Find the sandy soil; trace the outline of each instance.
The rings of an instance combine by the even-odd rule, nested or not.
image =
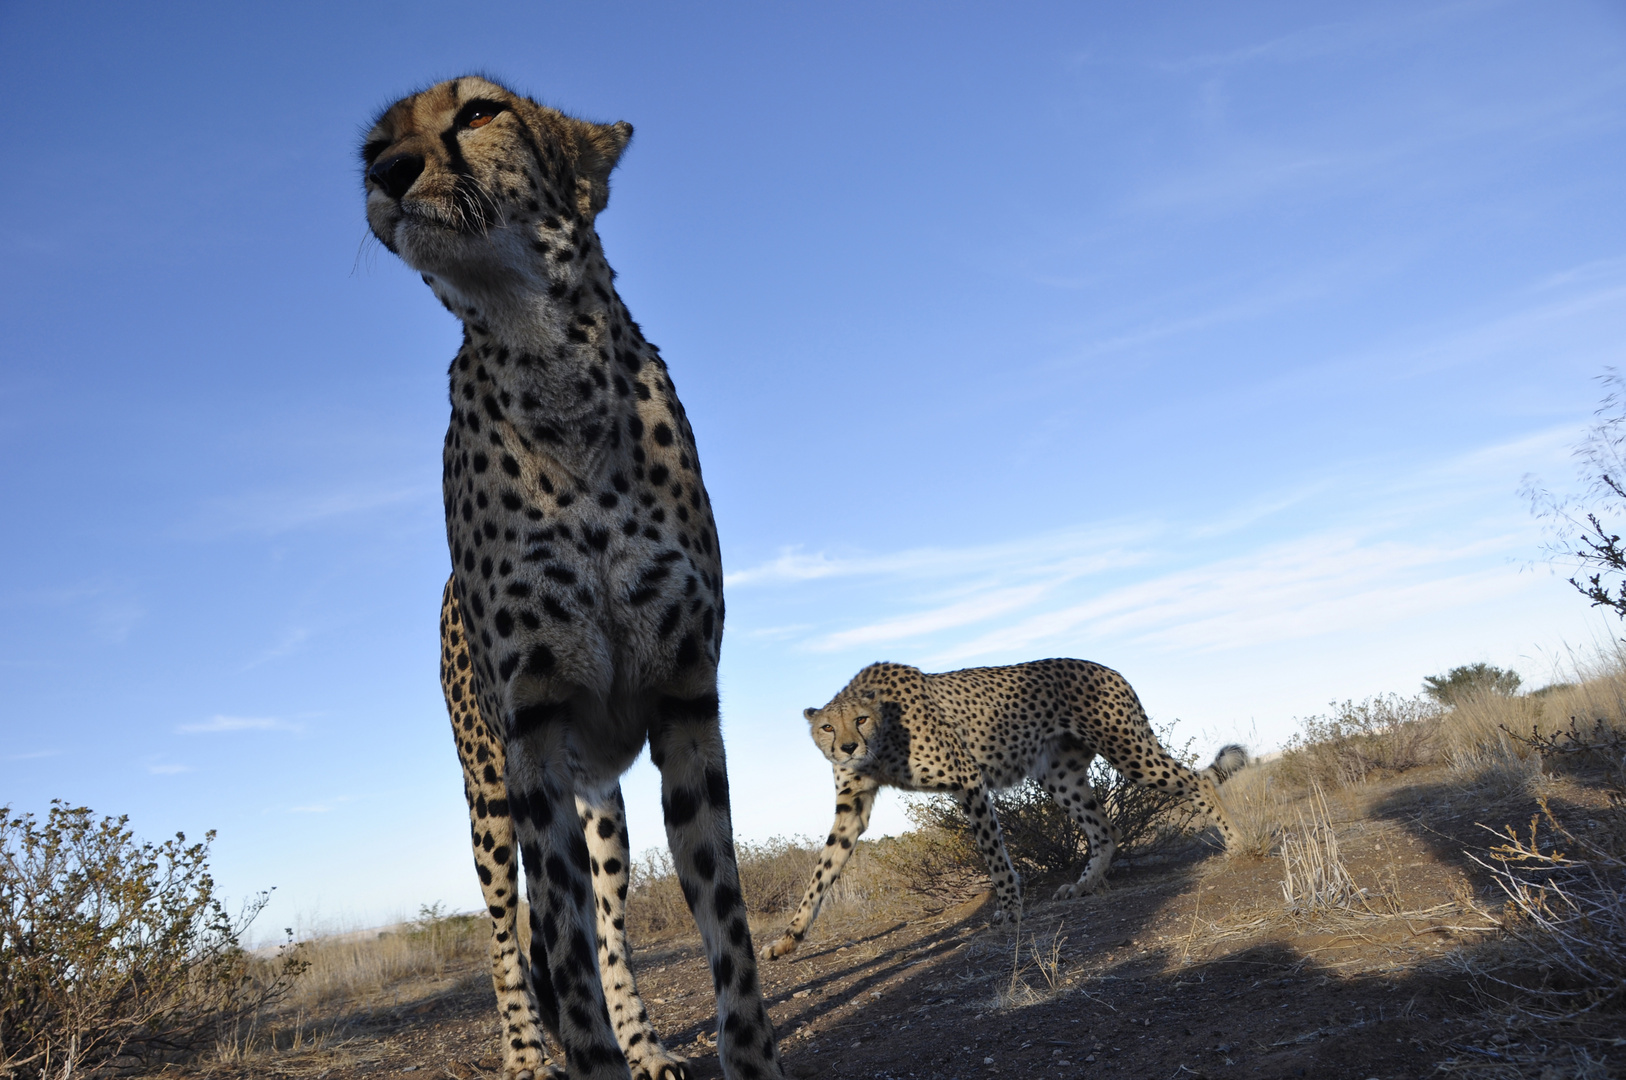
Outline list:
[[[1020,928],[989,926],[989,898],[937,912],[909,906],[824,920],[795,956],[763,966],[762,978],[790,1077],[918,1078],[1130,1076],[1174,1080],[1209,1077],[1409,1078],[1449,1073],[1486,1076],[1622,1075],[1626,1029],[1617,1019],[1584,1027],[1509,1022],[1510,1008],[1476,991],[1464,969],[1501,949],[1483,911],[1498,906],[1487,875],[1467,856],[1493,840],[1477,823],[1526,822],[1535,806],[1526,798],[1494,804],[1442,780],[1412,777],[1333,800],[1344,859],[1368,898],[1360,910],[1302,918],[1283,910],[1280,859],[1221,856],[1199,851],[1163,866],[1115,868],[1105,892],[1078,901],[1044,902],[1053,883],[1029,882],[1029,910]],[[473,966],[434,983],[403,988],[400,1002],[327,1037],[320,1017],[307,1026],[317,1045],[196,1072],[219,1076],[283,1076],[323,1080],[407,1076],[470,1078],[499,1076],[493,999],[484,972]],[[696,1078],[718,1077],[710,980],[695,937],[636,943],[639,987],[668,1046],[690,1058]],[[1553,802],[1583,816],[1597,796],[1568,781]],[[778,920],[753,927],[759,944],[778,932]],[[1582,1056],[1610,1063],[1587,1073],[1573,1065]]]

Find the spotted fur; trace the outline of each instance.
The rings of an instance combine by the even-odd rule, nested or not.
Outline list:
[[[964,809],[993,882],[999,905],[995,920],[1021,915],[1021,883],[1007,855],[989,792],[1011,787],[1030,777],[1038,781],[1084,831],[1090,849],[1079,881],[1056,890],[1056,900],[1093,891],[1106,873],[1118,839],[1088,780],[1088,769],[1098,753],[1130,781],[1181,795],[1218,827],[1229,849],[1236,838],[1215,787],[1248,761],[1240,746],[1227,746],[1201,774],[1185,767],[1160,746],[1133,689],[1121,675],[1098,664],[1072,659],[1051,659],[1018,665],[929,674],[909,666],[881,662],[865,668],[823,708],[804,710],[814,740],[833,767],[837,794],[836,819],[806,892],[785,934],[762,951],[767,960],[795,951],[866,827],[880,787],[951,793]]]
[[[443,680],[464,767],[481,877],[493,918],[493,974],[505,1027],[505,1077],[520,1080],[542,1069],[541,1028],[561,1044],[571,1078],[683,1077],[686,1067],[660,1049],[629,976],[623,923],[627,842],[618,780],[647,742],[662,779],[662,804],[677,873],[702,935],[717,991],[719,1059],[729,1080],[780,1077],[777,1046],[761,995],[735,861],[716,683],[723,619],[721,556],[692,434],[665,365],[620,301],[593,224],[609,198],[608,178],[632,134],[627,124],[597,125],[567,117],[484,79],[462,77],[404,98],[380,114],[363,145],[368,221],[374,236],[416,270],[465,330],[450,370],[451,419],[443,450],[443,491],[453,572],[443,600]],[[531,909],[530,956],[519,956],[515,934],[520,867]]]

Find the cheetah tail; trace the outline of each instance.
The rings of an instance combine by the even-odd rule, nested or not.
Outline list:
[[[1247,750],[1239,744],[1230,744],[1221,748],[1212,764],[1203,771],[1203,775],[1209,778],[1216,784],[1221,784],[1251,763]]]

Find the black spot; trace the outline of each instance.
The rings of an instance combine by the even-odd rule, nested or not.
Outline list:
[[[532,648],[526,658],[524,670],[526,674],[534,676],[545,676],[551,674],[555,668],[556,662],[554,655],[547,645],[539,643]]]
[[[570,701],[551,703],[536,703],[515,709],[513,729],[516,736],[524,736],[547,724],[569,720],[572,714]]]
[[[741,896],[737,888],[725,883],[718,886],[714,894],[713,901],[714,912],[720,920],[725,918],[741,906]]]
[[[660,446],[670,446],[673,442],[673,434],[671,428],[664,422],[659,422],[654,427],[652,432],[655,440]]]
[[[514,628],[514,622],[512,614],[504,607],[498,611],[494,617],[494,625],[499,634],[505,638],[511,636]]]
[[[700,657],[699,649],[693,634],[685,634],[679,645],[676,656],[677,667],[681,669],[691,667],[697,663]]]
[[[673,827],[681,827],[694,819],[699,810],[699,796],[693,791],[687,788],[677,787],[663,801],[664,818],[667,825]]]
[[[664,612],[658,628],[658,636],[663,639],[669,636],[676,629],[681,617],[681,603],[674,602],[668,606]]]
[[[615,825],[613,819],[607,816],[599,819],[597,829],[598,835],[602,838],[607,839],[614,835],[615,831]]]
[[[723,770],[714,768],[707,768],[704,775],[708,802],[713,808],[726,811],[729,804],[729,787],[727,777]]]

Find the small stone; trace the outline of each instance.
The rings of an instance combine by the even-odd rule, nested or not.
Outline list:
[[[994,1057],[985,1057],[982,1062],[986,1065],[990,1065],[994,1064]]]
[[[803,989],[794,992],[792,995],[793,999],[800,999],[809,996],[811,990]]]
[[[1092,1063],[1096,1061],[1096,1057],[1094,1053],[1091,1053],[1084,1058],[1085,1063]]]

